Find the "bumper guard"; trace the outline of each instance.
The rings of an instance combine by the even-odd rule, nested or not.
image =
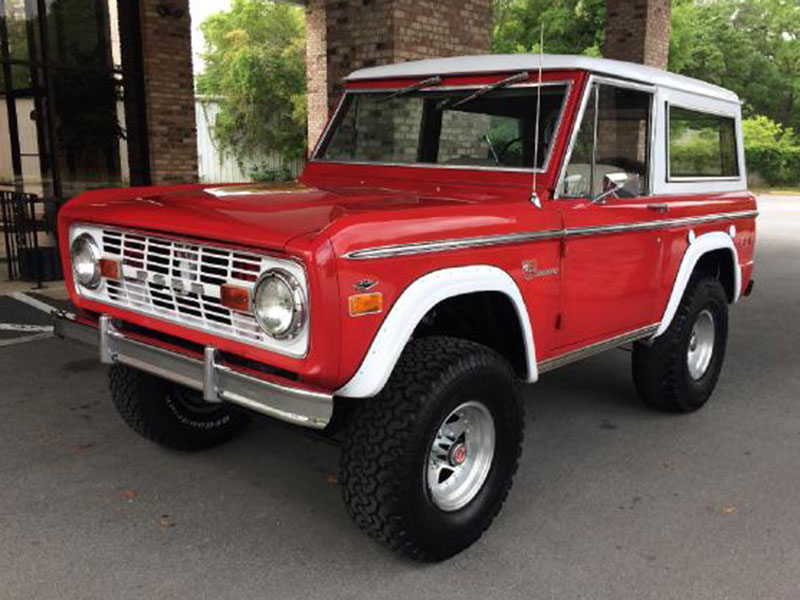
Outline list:
[[[123,364],[173,382],[202,392],[205,400],[212,403],[229,402],[262,414],[295,424],[315,429],[323,429],[331,419],[333,408],[333,398],[331,394],[301,386],[295,382],[255,377],[219,363],[219,353],[214,347],[206,346],[203,359],[170,350],[128,337],[114,327],[108,314],[101,316],[97,327],[65,312],[53,312],[55,334],[62,338],[98,348],[101,362],[105,364]]]

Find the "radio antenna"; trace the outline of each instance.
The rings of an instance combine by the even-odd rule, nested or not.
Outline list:
[[[532,185],[530,200],[537,208],[542,208],[541,201],[537,192],[540,137],[540,120],[541,106],[543,62],[544,44],[544,26],[540,23],[540,33],[539,56],[537,95],[534,140],[534,157]]]

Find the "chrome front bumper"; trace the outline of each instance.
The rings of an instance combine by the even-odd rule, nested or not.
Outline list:
[[[129,337],[114,327],[109,316],[100,316],[99,327],[82,321],[69,313],[55,312],[54,317],[54,330],[58,337],[98,348],[101,362],[108,364],[123,364],[159,377],[202,392],[205,400],[212,403],[229,402],[272,417],[309,428],[322,429],[329,423],[333,410],[333,398],[331,394],[303,387],[295,382],[272,377],[268,379],[251,375],[219,363],[219,352],[212,347],[206,347],[203,358],[170,350]]]

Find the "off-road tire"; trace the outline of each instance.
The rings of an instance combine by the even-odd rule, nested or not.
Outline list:
[[[428,337],[411,341],[405,349],[384,389],[374,398],[363,401],[353,415],[343,446],[340,469],[343,498],[349,513],[356,523],[373,538],[385,542],[401,555],[420,561],[439,561],[456,554],[476,541],[489,526],[500,510],[508,494],[521,452],[524,423],[523,406],[519,382],[510,364],[493,350],[469,341],[444,337]],[[439,509],[431,499],[425,475],[431,445],[441,423],[455,407],[470,399],[478,401],[488,408],[494,422],[496,434],[495,450],[486,480],[475,496],[463,508],[448,512]]]
[[[724,360],[728,329],[728,302],[725,290],[718,279],[704,274],[695,274],[690,281],[671,324],[663,334],[651,342],[639,342],[634,345],[632,360],[633,379],[638,396],[649,406],[662,411],[686,413],[696,411],[706,404],[716,385]],[[698,380],[691,378],[687,361],[687,355],[694,325],[700,313],[707,309],[712,315],[715,324],[713,354],[704,375]]]
[[[181,450],[201,450],[227,442],[242,430],[249,421],[249,416],[223,404],[217,405],[203,403],[199,393],[129,367],[121,365],[112,365],[109,370],[109,386],[112,399],[120,415],[130,428],[143,437],[166,447]]]

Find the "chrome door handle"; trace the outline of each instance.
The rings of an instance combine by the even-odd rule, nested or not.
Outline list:
[[[655,211],[659,213],[667,213],[669,210],[669,205],[665,203],[658,203],[654,204],[647,204],[647,209]]]

